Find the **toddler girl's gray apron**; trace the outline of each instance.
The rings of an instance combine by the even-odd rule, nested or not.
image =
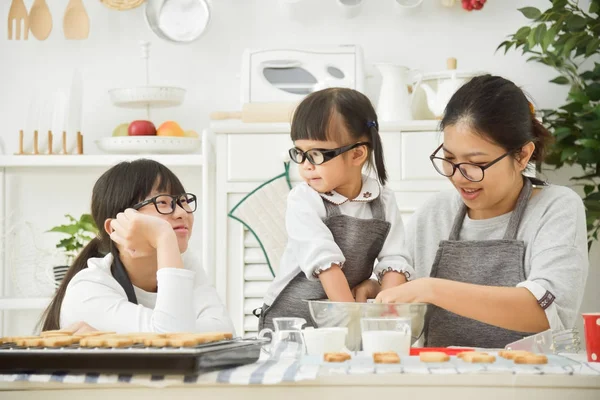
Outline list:
[[[516,239],[518,228],[532,191],[532,185],[529,179],[524,178],[524,184],[502,240],[486,240],[460,241],[459,236],[468,207],[463,204],[456,217],[448,240],[441,241],[429,276],[479,285],[513,287],[525,280],[524,261],[525,243]],[[426,318],[425,329],[425,346],[432,347],[461,346],[491,348],[504,348],[506,344],[521,339],[530,334],[508,330],[458,315],[430,304]]]
[[[369,203],[371,208],[372,219],[361,219],[341,214],[339,206],[323,200],[326,210],[325,224],[331,231],[335,242],[343,253],[346,259],[342,269],[351,289],[368,279],[372,275],[374,263],[384,244],[392,224],[385,220],[384,206],[380,195]],[[328,299],[322,285],[319,281],[309,281],[303,272],[299,272],[276,298],[271,306],[263,305],[259,319],[259,330],[266,328],[274,328],[272,319],[278,317],[297,317],[304,318],[307,322],[307,326],[315,326],[309,311],[308,303],[302,300],[317,300]]]

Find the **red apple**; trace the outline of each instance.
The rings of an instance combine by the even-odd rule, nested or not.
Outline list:
[[[130,123],[128,127],[128,136],[144,136],[156,135],[156,130],[155,126],[152,122],[144,120],[137,120]]]

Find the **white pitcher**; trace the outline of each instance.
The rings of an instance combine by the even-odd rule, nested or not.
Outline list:
[[[405,121],[412,120],[411,105],[411,97],[408,90],[409,79],[408,74],[410,69],[399,64],[379,63],[374,65],[380,72],[382,76],[382,80],[379,98],[377,104],[377,112],[379,121]]]

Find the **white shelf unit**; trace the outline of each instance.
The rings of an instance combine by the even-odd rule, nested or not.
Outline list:
[[[7,210],[6,196],[7,192],[6,174],[13,173],[22,168],[46,170],[50,168],[66,169],[71,168],[107,168],[120,162],[144,158],[155,160],[169,167],[185,167],[202,168],[198,175],[202,182],[202,250],[202,264],[214,285],[215,279],[215,273],[214,211],[215,207],[214,192],[215,183],[214,136],[209,132],[205,132],[202,136],[201,153],[181,154],[146,154],[124,155],[120,154],[80,155],[0,155],[0,238],[4,238],[7,230],[6,222]],[[8,257],[4,240],[0,240],[0,336],[4,335],[6,325],[6,311],[23,310],[41,310],[47,307],[50,298],[28,297],[8,297],[10,281],[7,276]]]
[[[129,161],[142,158],[148,158],[169,166],[196,166],[201,167],[203,164],[203,155],[199,154],[169,155],[141,154],[137,155],[118,155],[114,154],[104,155],[0,155],[0,168],[35,167],[108,167],[116,164],[122,161]]]

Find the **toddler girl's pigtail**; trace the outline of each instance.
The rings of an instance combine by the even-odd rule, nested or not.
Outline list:
[[[381,185],[385,185],[387,181],[387,174],[384,161],[383,149],[377,121],[373,120],[367,122],[367,126],[369,130],[370,140],[374,161],[375,166],[378,178]]]

